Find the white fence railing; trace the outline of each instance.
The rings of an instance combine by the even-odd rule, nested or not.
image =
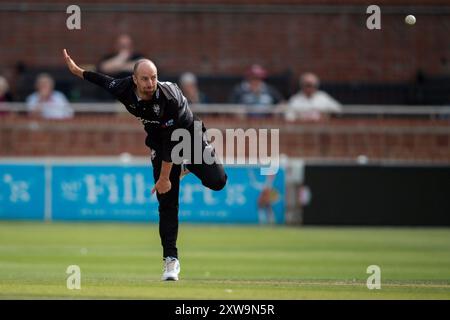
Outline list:
[[[416,106],[394,105],[344,105],[338,114],[343,115],[370,115],[374,116],[393,115],[403,115],[440,116],[450,116],[450,106]],[[289,107],[286,105],[279,105],[271,107],[251,106],[236,104],[195,104],[190,107],[195,112],[201,114],[211,114],[209,113],[219,114],[244,115],[249,113],[256,114],[285,114]],[[77,113],[122,113],[127,111],[121,103],[112,103],[91,102],[87,103],[71,103],[71,108]],[[0,103],[0,112],[27,112],[28,109],[25,103],[15,102],[11,103]]]

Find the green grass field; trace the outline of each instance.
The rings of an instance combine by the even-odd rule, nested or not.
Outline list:
[[[176,299],[450,299],[450,229],[396,228],[331,228],[232,226],[216,226],[181,224],[179,238],[179,250],[182,271],[178,282],[161,282],[162,260],[157,225],[148,224],[58,223],[0,222],[0,299],[33,299],[61,298],[66,299]],[[381,290],[368,290],[366,286],[367,275],[366,270],[369,265],[377,265],[381,267],[382,286]],[[77,264],[81,269],[81,290],[66,289],[66,267]]]

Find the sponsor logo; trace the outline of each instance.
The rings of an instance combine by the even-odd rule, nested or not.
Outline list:
[[[164,128],[169,127],[174,125],[174,121],[175,120],[171,119],[169,120],[161,126]]]
[[[160,122],[158,121],[153,120],[149,120],[141,118],[138,119],[142,122],[142,124],[146,125],[144,124],[160,124]]]

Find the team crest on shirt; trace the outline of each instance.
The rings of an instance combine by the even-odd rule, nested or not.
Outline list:
[[[110,82],[109,87],[111,90],[116,84],[116,80],[114,80]]]
[[[158,104],[154,104],[153,106],[153,110],[158,117],[160,113],[160,106]]]

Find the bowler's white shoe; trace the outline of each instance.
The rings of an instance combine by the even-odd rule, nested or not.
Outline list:
[[[180,270],[180,264],[178,259],[174,257],[168,257],[164,258],[164,271],[161,279],[164,281],[177,281]]]

